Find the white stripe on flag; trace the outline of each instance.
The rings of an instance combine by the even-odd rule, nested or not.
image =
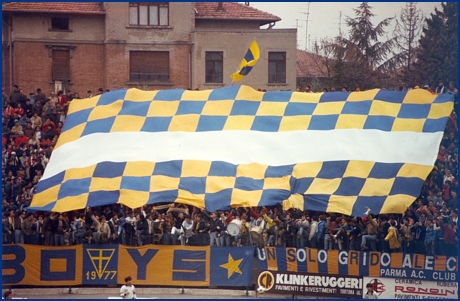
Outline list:
[[[430,166],[434,164],[443,133],[388,132],[373,130],[348,130],[272,132],[242,131],[185,132],[159,132],[155,133],[137,132],[121,132],[92,134],[66,144],[54,150],[44,175],[43,179],[49,178],[67,169],[83,167],[106,161],[116,162],[143,161],[161,162],[173,160],[187,160],[222,161],[234,164],[258,163],[276,166],[300,163],[346,160],[357,160],[387,163],[410,163]]]

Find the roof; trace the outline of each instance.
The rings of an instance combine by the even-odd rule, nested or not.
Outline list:
[[[271,14],[243,4],[235,2],[196,2],[195,5],[196,12],[195,19],[202,19],[225,20],[246,20],[259,21],[261,26],[273,22],[281,21],[281,18],[277,16]]]
[[[296,77],[328,77],[327,62],[327,58],[321,56],[313,53],[301,50],[296,50]],[[329,66],[331,63],[329,61]]]
[[[64,13],[87,14],[105,14],[102,2],[12,2],[8,3],[2,3],[2,10],[6,12],[23,12],[46,13]]]

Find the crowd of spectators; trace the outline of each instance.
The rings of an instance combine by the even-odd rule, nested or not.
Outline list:
[[[143,245],[147,244],[233,246],[255,245],[260,246],[305,247],[323,249],[354,250],[416,253],[432,255],[457,255],[457,227],[458,151],[457,116],[454,109],[448,120],[434,168],[426,180],[420,195],[404,214],[382,215],[376,216],[369,210],[361,216],[355,217],[332,213],[305,211],[295,209],[283,210],[281,206],[254,208],[236,208],[226,211],[208,212],[204,209],[180,204],[160,204],[133,209],[117,204],[61,213],[41,212],[28,212],[34,190],[48,163],[65,120],[69,103],[80,95],[71,91],[45,94],[39,89],[26,95],[16,84],[10,96],[2,94],[2,240],[4,244],[23,244],[56,245],[120,243],[126,245]],[[457,91],[451,83],[448,89],[435,89],[441,93],[454,93],[457,106]],[[91,97],[92,93],[88,91],[86,97]],[[104,93],[103,89],[99,89],[98,94]]]

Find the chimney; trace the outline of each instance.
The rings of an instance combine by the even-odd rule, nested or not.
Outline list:
[[[245,2],[245,5],[248,6],[250,5],[250,2]]]
[[[218,11],[221,10],[225,10],[223,4],[223,2],[218,2],[218,5],[216,10]]]

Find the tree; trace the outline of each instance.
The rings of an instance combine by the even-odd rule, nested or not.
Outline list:
[[[313,77],[310,83],[311,89],[311,91],[316,92],[321,92],[322,90],[322,84],[320,80],[316,77]]]
[[[333,40],[328,38],[320,39],[320,42],[315,42],[314,47],[314,53],[318,57],[313,62],[313,66],[318,73],[322,74],[322,77],[331,78],[332,74],[333,65],[335,60],[335,44]]]
[[[337,37],[336,61],[334,72],[337,79],[344,78],[348,79],[347,85],[359,85],[363,88],[372,88],[378,86],[385,72],[395,68],[396,64],[393,58],[388,58],[392,53],[392,48],[394,44],[394,37],[382,42],[378,40],[387,34],[385,29],[391,22],[394,18],[386,18],[378,24],[374,26],[370,19],[375,15],[371,12],[372,7],[366,2],[364,2],[355,10],[356,18],[347,17],[346,22],[350,29],[348,38],[344,37]]]
[[[372,71],[369,67],[366,60],[361,54],[359,49],[351,43],[347,43],[342,37],[336,37],[335,50],[335,61],[333,65],[334,82],[336,86],[343,86],[352,87],[358,85],[364,88],[372,88],[376,87],[376,82],[373,80]]]
[[[417,54],[417,61],[414,66],[418,74],[420,74],[420,79],[431,84],[437,84],[439,80],[458,82],[458,2],[442,3],[442,11],[436,8],[434,13],[430,13],[430,18],[426,18],[426,25],[423,30],[422,36],[420,40],[420,47]]]
[[[403,82],[412,86],[416,83],[413,82],[414,77],[413,66],[412,66],[416,59],[416,50],[418,46],[418,41],[422,32],[425,18],[423,12],[419,9],[417,9],[417,3],[413,2],[407,2],[405,7],[401,8],[401,13],[399,19],[396,19],[396,25],[393,33],[397,49],[397,53],[394,53],[394,61],[397,62],[400,68],[400,72]]]
[[[370,19],[375,15],[371,11],[372,6],[369,6],[367,2],[363,2],[357,9],[354,9],[357,18],[346,17],[346,22],[350,29],[350,36],[348,41],[358,48],[361,54],[368,63],[370,68],[372,69],[381,67],[381,63],[386,61],[386,57],[390,52],[394,43],[394,39],[389,39],[384,42],[379,42],[378,38],[383,37],[386,33],[385,29],[390,23],[393,18],[387,18],[382,21],[376,26],[374,27]]]

